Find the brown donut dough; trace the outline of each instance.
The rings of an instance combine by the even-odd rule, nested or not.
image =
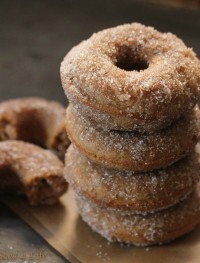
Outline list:
[[[68,106],[66,120],[66,130],[71,141],[76,145],[78,149],[90,159],[96,162],[111,168],[129,170],[136,172],[140,172],[149,171],[165,167],[177,161],[193,151],[198,139],[198,129],[196,113],[199,109],[197,108],[183,118],[166,129],[160,131],[153,134],[148,134],[148,135],[129,132],[106,131],[97,127],[89,121],[78,115],[71,105]]]
[[[5,101],[0,104],[0,140],[7,140],[12,139],[17,140],[21,140],[37,144],[44,147],[51,149],[58,153],[62,156],[65,152],[70,143],[65,130],[64,126],[65,110],[63,106],[59,103],[52,101],[48,101],[44,99],[36,98],[22,98],[20,99],[16,99]]]
[[[84,221],[95,231],[110,241],[116,241],[142,246],[160,244],[169,242],[193,230],[200,222],[200,190],[198,185],[198,189],[186,198],[186,199],[172,207],[155,213],[150,213],[146,215],[130,214],[129,215],[121,213],[118,211],[101,208],[79,196],[77,196],[77,205],[80,213]]]
[[[191,49],[187,48],[181,40],[171,33],[161,33],[151,27],[147,27],[137,23],[131,23],[104,30],[92,35],[88,40],[82,42],[68,53],[61,64],[61,78],[63,87],[70,102],[75,105],[82,105],[85,114],[97,122],[101,122],[105,129],[135,130],[141,132],[150,132],[164,128],[182,116],[191,109],[197,103],[200,93],[200,63],[195,54]]]
[[[186,197],[194,189],[194,185],[199,181],[200,173],[199,155],[195,153],[188,157],[170,166],[164,170],[157,170],[153,172],[149,172],[140,174],[136,174],[126,171],[108,169],[92,162],[78,151],[79,150],[72,145],[68,149],[65,159],[65,177],[75,191],[94,202],[101,207],[119,209],[125,212],[133,211],[136,213],[145,213],[163,209],[173,205]]]
[[[45,150],[37,146],[27,143],[19,141],[10,140],[8,141],[0,142],[0,193],[22,194],[27,196],[28,200],[31,205],[46,204],[54,204],[63,193],[66,192],[68,184],[65,179],[63,175],[63,163],[52,153],[48,150]]]

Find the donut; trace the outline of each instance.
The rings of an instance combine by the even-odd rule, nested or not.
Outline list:
[[[83,111],[85,115],[97,122],[101,121],[102,126],[106,129],[111,130],[126,130],[150,133],[166,127],[189,111],[197,103],[200,93],[200,63],[192,49],[186,47],[184,43],[177,37],[170,33],[163,33],[159,32],[153,28],[136,23],[132,23],[119,26],[101,31],[92,35],[89,39],[82,42],[76,46],[65,56],[60,69],[62,85],[69,100],[74,105],[78,105]]]
[[[20,141],[11,140],[7,141],[0,142],[0,194],[8,193],[13,194],[25,195],[31,205],[47,204],[51,205],[57,202],[59,197],[67,190],[68,184],[65,179],[63,175],[63,164],[51,151],[43,149],[35,145]]]
[[[63,175],[63,170],[64,166],[62,162],[51,151],[42,149],[42,148],[32,144],[25,142],[12,140],[0,142],[0,193],[7,193],[25,195],[31,205],[46,204],[53,204],[58,201],[58,198],[67,190],[68,184]]]
[[[7,140],[21,140],[39,145],[52,150],[59,154],[60,156],[64,156],[66,150],[70,143],[68,138],[64,127],[65,111],[64,107],[61,104],[54,101],[48,101],[44,99],[36,98],[22,98],[20,99],[14,99],[5,101],[0,103],[0,141]]]
[[[200,166],[199,162],[200,158],[199,154],[194,154],[170,166],[164,170],[157,170],[153,172],[149,172],[137,174],[127,171],[109,169],[94,163],[78,151],[77,148],[72,145],[68,148],[65,158],[65,164],[64,174],[66,179],[76,192],[100,206],[105,208],[118,209],[128,213],[131,211],[144,214],[148,212],[152,212],[166,208],[173,205],[183,199],[192,192],[194,186],[199,180],[200,175],[199,172]]]
[[[186,199],[170,208],[157,212],[145,215],[131,214],[124,214],[114,210],[110,210],[96,206],[93,202],[89,202],[79,195],[76,196],[77,204],[79,212],[83,220],[96,232],[111,242],[121,242],[138,246],[146,246],[167,243],[179,237],[184,235],[194,229],[200,222],[200,190],[198,185],[198,189],[186,198]]]
[[[185,116],[172,125],[165,129],[152,134],[144,134],[132,132],[112,131],[107,131],[96,126],[91,122],[78,114],[71,104],[68,106],[66,117],[66,129],[70,139],[84,155],[95,162],[111,168],[125,170],[130,170],[136,172],[143,172],[166,167],[177,161],[192,152],[198,140],[198,127],[196,119],[196,112],[200,110],[196,108]]]

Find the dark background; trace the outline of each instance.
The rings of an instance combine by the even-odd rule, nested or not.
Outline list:
[[[82,40],[88,38],[92,33],[101,29],[129,22],[139,22],[153,26],[157,29],[163,31],[170,31],[176,34],[184,40],[187,45],[194,48],[200,58],[200,10],[176,7],[171,7],[149,3],[145,3],[145,1],[123,0],[113,0],[109,1],[89,0],[82,1],[72,0],[34,0],[30,1],[26,0],[0,0],[0,101],[11,98],[29,96],[38,96],[56,100],[66,103],[66,98],[62,89],[60,80],[59,71],[60,63],[67,52],[76,44]],[[56,253],[51,247],[28,226],[0,203],[0,252],[11,252],[27,250],[31,251],[35,248],[45,248],[49,257],[44,262],[66,262],[63,258]]]
[[[71,0],[36,0],[32,1],[24,0],[6,0],[0,2],[0,78],[1,82],[0,91],[0,100],[16,97],[27,96],[39,96],[59,100],[65,104],[66,100],[61,86],[59,72],[60,63],[65,55],[74,45],[87,38],[94,32],[109,27],[129,22],[135,21],[154,26],[157,29],[163,31],[170,31],[176,34],[180,37],[200,55],[200,9],[195,10],[171,7],[149,3],[143,1],[123,0],[102,1],[96,0],[87,0],[83,1]]]

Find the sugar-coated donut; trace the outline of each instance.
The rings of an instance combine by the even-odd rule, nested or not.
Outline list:
[[[65,108],[61,104],[54,101],[48,101],[44,99],[38,98],[21,98],[19,99],[14,99],[5,101],[0,103],[0,140],[7,140],[12,139],[17,140],[21,140],[37,144],[55,151],[62,156],[65,152],[70,143],[64,128]]]
[[[167,243],[193,230],[200,222],[200,190],[198,185],[198,189],[181,202],[170,208],[154,213],[150,213],[146,215],[130,214],[124,214],[114,210],[110,210],[96,206],[95,204],[86,200],[82,197],[77,195],[77,205],[82,218],[90,227],[108,240],[112,242],[116,241],[141,246],[160,244]]]
[[[66,128],[68,135],[72,142],[76,145],[78,149],[90,159],[96,162],[111,168],[129,170],[136,172],[143,172],[166,167],[182,158],[193,151],[198,139],[198,130],[199,130],[197,122],[196,113],[200,109],[196,108],[192,112],[187,114],[184,118],[182,118],[172,125],[165,129],[152,134],[140,134],[131,132],[107,131],[101,129],[82,116],[78,115],[75,109],[70,105],[68,106],[66,120]]]
[[[65,158],[65,168],[64,173],[67,180],[76,192],[89,199],[101,207],[119,209],[125,212],[143,213],[152,212],[166,208],[173,205],[186,197],[194,189],[194,185],[199,181],[200,175],[199,171],[200,169],[200,159],[198,154],[194,154],[170,166],[164,170],[158,170],[151,172],[137,174],[127,171],[108,169],[100,165],[95,164],[79,152],[75,146],[71,145],[68,149]]]
[[[141,132],[151,132],[165,127],[186,113],[197,103],[200,93],[200,63],[195,54],[191,49],[186,47],[184,43],[174,35],[170,33],[163,33],[159,32],[153,28],[136,23],[131,23],[101,31],[95,34],[90,38],[72,49],[66,56],[61,65],[61,78],[63,87],[70,102],[75,105],[79,105],[83,110],[85,115],[97,122],[101,121],[102,126],[107,129],[128,130],[135,130]]]
[[[7,141],[0,142],[0,193],[22,194],[26,196],[28,200],[31,205],[46,204],[54,204],[63,193],[67,191],[68,184],[63,175],[63,164],[51,151],[43,149],[35,145],[23,142],[21,141],[9,140]]]

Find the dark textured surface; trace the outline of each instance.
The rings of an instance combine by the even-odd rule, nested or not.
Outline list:
[[[117,0],[106,1],[100,0],[75,1],[53,0],[36,0],[32,1],[22,0],[0,0],[0,78],[1,82],[0,87],[0,100],[16,97],[27,96],[39,96],[60,101],[66,104],[66,99],[60,83],[59,70],[61,60],[70,48],[84,39],[89,37],[94,31],[124,23],[135,21],[154,26],[161,31],[170,31],[176,34],[180,37],[200,55],[200,10],[192,10],[180,9],[150,4],[146,4],[140,1],[126,0],[127,1]],[[48,256],[47,262],[66,262],[60,257],[30,228],[22,221],[6,210],[4,206],[0,206],[0,250],[9,251],[9,246],[16,250],[25,249],[31,250],[34,247],[42,247],[46,249]]]
[[[57,263],[61,263],[68,262],[61,256],[52,248],[38,235],[25,223],[11,212],[7,207],[0,203],[0,262],[32,262]],[[3,255],[4,257],[8,257],[12,254],[17,254],[16,260],[2,260]],[[32,253],[33,255],[33,260],[29,260]],[[39,252],[42,252],[41,257]],[[35,259],[38,258],[38,261]]]
[[[65,96],[61,87],[59,72],[60,63],[63,57],[69,49],[83,39],[87,38],[95,31],[122,23],[136,21],[151,25],[162,31],[171,31],[175,33],[179,36],[200,55],[200,11],[180,9],[141,3],[129,0],[124,1],[116,0],[109,1],[91,0],[83,1],[45,0],[41,1],[37,0],[32,1],[20,0],[1,0],[0,3],[0,76],[1,81],[0,100],[15,97],[35,95],[50,98],[54,98],[62,102],[66,102]]]

